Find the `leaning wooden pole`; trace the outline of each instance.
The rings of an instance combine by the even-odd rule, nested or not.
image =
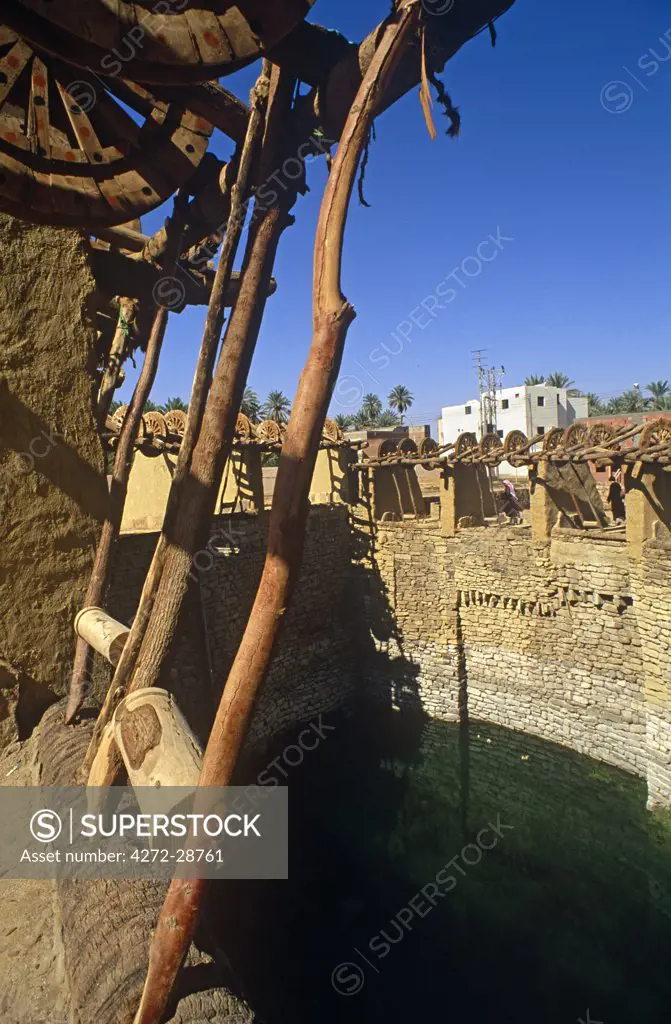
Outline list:
[[[96,606],[102,602],[110,571],[114,545],[119,533],[126,497],[134,444],[137,438],[145,404],[151,392],[157,370],[169,313],[166,307],[157,305],[141,372],[122,426],[117,446],[109,496],[108,510],[96,552],[94,563],[85,598],[85,607]],[[88,644],[82,637],[78,637],[76,647],[68,704],[66,710],[66,722],[72,721],[84,698],[91,652]],[[183,196],[175,200],[175,208],[168,228],[171,239],[171,264],[178,259],[183,225]]]
[[[107,417],[118,381],[123,361],[124,352],[127,342],[128,326],[136,300],[120,297],[118,319],[107,360],[98,396],[96,414],[99,429],[104,429]]]
[[[214,281],[189,406],[185,431],[180,447],[170,490],[161,534],[144,585],[137,613],[100,717],[95,729],[87,762],[89,768],[110,714],[126,690],[127,684],[135,665],[152,611],[166,556],[184,481],[190,469],[192,457],[201,427],[225,313],[225,302],[244,221],[245,202],[248,196],[254,162],[262,136],[270,81],[270,65],[264,61],[262,72],[252,92],[250,117],[246,137],[237,166],[237,178],[230,187],[231,203],[226,232]],[[76,714],[77,708],[74,696],[68,707],[67,722]],[[229,174],[230,163],[223,173]]]
[[[275,642],[300,567],[308,509],[308,495],[321,433],[341,362],[347,330],[356,314],[340,289],[343,235],[348,207],[359,161],[382,93],[420,18],[420,0],[405,0],[387,23],[375,54],[351,109],[327,185],[316,236],[313,310],[314,332],[311,349],[300,381],[283,448],[271,514],[268,551],[261,582],[244,635],[225,688],[206,752],[199,782],[201,786],[229,786],[257,695],[267,672]],[[205,880],[172,881],[152,942],[148,977],[134,1024],[159,1024],[191,941],[205,887]]]
[[[292,222],[288,211],[295,198],[294,191],[283,194],[279,202],[265,210],[252,222],[237,300],[229,322],[190,466],[180,489],[178,506],[164,530],[161,573],[151,571],[136,620],[140,620],[136,633],[141,642],[124,653],[101,711],[85,761],[84,769],[87,773],[92,765],[106,725],[110,720],[119,701],[127,692],[157,684],[170,650],[193,569],[193,558],[205,543],[223,469],[231,448],[237,415],[262,319],[281,231]],[[268,116],[264,141],[260,176],[273,173],[281,162],[281,147],[295,80],[274,69],[272,73]],[[113,778],[114,764],[109,764],[105,777]],[[145,592],[151,593],[151,602],[144,600]],[[131,629],[128,647],[134,640]]]

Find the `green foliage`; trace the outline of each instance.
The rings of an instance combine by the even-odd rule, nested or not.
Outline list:
[[[259,422],[261,411],[261,403],[257,393],[249,386],[244,390],[240,411],[249,418],[252,423]]]
[[[118,400],[114,400],[110,403],[109,412],[109,416],[113,416],[122,403]]]
[[[345,431],[351,429],[353,417],[343,414],[339,414],[334,417],[334,422],[339,426],[341,430]]]
[[[612,397],[606,405],[606,414],[621,414],[643,412],[648,408],[648,402],[638,389],[628,389],[619,396]]]
[[[367,393],[363,398],[360,413],[367,421],[367,425],[372,425],[377,421],[377,417],[382,413],[382,403],[379,397],[372,393]]]
[[[176,397],[167,398],[166,402],[159,406],[159,411],[164,414],[174,410],[188,412],[188,404],[180,397]]]
[[[590,392],[585,395],[588,400],[588,416],[599,416],[604,415],[606,411],[605,407],[596,393]]]
[[[556,371],[546,376],[545,383],[549,386],[560,388],[570,388],[575,382],[570,379],[568,375],[560,371]]]
[[[161,411],[158,405],[152,401],[148,399],[145,403],[143,410],[143,413],[145,413]]]
[[[524,381],[525,386],[536,386],[541,385],[546,382],[543,376],[535,374],[531,374],[526,377]]]
[[[261,409],[261,414],[267,419],[273,420],[281,426],[287,424],[291,408],[291,403],[288,397],[280,390],[274,390],[269,393],[265,403]]]
[[[402,424],[402,416],[401,418],[391,409],[386,409],[378,416],[375,425],[379,427],[393,427]]]
[[[390,391],[388,398],[388,402],[391,409],[396,411],[400,416],[400,422],[403,423],[403,419],[405,412],[413,405],[414,397],[407,387],[402,385],[398,385]]]
[[[645,388],[651,394],[651,404],[653,409],[667,409],[668,405],[666,403],[671,395],[671,386],[668,380],[658,380],[647,384]]]
[[[357,413],[349,417],[340,417],[348,422],[348,429],[360,429],[397,426],[402,421],[393,409],[383,409],[382,402],[378,396],[372,393],[368,393],[363,398],[361,407]]]

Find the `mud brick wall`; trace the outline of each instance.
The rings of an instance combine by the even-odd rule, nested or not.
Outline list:
[[[85,594],[107,498],[102,449],[93,416],[93,400],[96,334],[92,320],[97,291],[82,237],[76,232],[26,224],[0,213],[0,749],[20,732],[27,736],[48,704],[67,691],[75,642],[72,622]]]
[[[660,551],[649,545],[641,562],[632,559],[623,540],[607,540],[556,528],[549,543],[533,544],[527,528],[466,529],[454,538],[442,538],[434,521],[375,524],[374,557],[368,559],[369,571],[377,576],[377,594],[385,615],[395,623],[396,633],[383,641],[371,634],[372,652],[366,662],[367,685],[385,699],[389,697],[390,666],[396,665],[394,673],[412,681],[411,693],[418,706],[431,717],[454,722],[467,713],[470,720],[487,722],[552,741],[649,779],[650,793],[659,802],[671,803],[671,677],[668,672],[671,629],[671,550]],[[390,698],[400,704],[403,693],[392,693]]]

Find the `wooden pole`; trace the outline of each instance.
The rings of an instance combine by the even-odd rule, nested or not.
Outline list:
[[[84,603],[86,607],[101,605],[109,575],[113,547],[119,533],[124,508],[131,465],[133,447],[137,437],[145,403],[149,397],[155,378],[169,314],[167,307],[157,306],[141,372],[119,436],[110,490],[108,513],[102,530]],[[84,698],[91,652],[86,640],[78,637],[65,721],[70,723],[80,708]],[[176,199],[169,229],[171,240],[169,265],[176,265],[179,255],[184,213],[184,196],[180,194]]]
[[[313,308],[314,338],[291,415],[281,458],[271,515],[267,558],[253,609],[224,691],[204,759],[199,786],[229,786],[258,691],[269,668],[274,643],[300,567],[308,507],[308,494],[325,417],[340,366],[347,330],[355,315],[352,305],[341,295],[340,280],[344,228],[356,171],[382,93],[420,17],[420,0],[405,0],[387,24],[349,115],[327,185],[316,235]],[[134,1024],[159,1024],[193,935],[205,886],[204,880],[172,881],[152,942],[148,977]]]
[[[138,612],[113,681],[102,708],[84,764],[84,771],[88,773],[95,759],[98,744],[118,702],[129,691],[157,684],[188,587],[193,559],[209,526],[224,463],[230,450],[235,423],[268,292],[277,245],[283,227],[289,222],[283,205],[272,206],[251,230],[239,294],[230,320],[209,399],[208,395],[213,363],[223,323],[223,296],[244,221],[244,201],[248,192],[253,157],[262,134],[269,67],[265,67],[263,87],[258,89],[258,117],[251,126],[241,165],[243,177],[233,197],[225,250],[220,261],[202,346],[187,425],[171,490],[162,533],[144,586]],[[283,82],[281,93],[270,97],[267,136],[272,123],[280,118],[283,126],[292,94],[293,80]],[[279,122],[273,130],[271,145],[273,159],[276,163],[281,134]],[[137,659],[148,643],[150,652],[143,663]],[[163,591],[169,597],[160,597],[163,576],[167,576]]]
[[[135,302],[131,299],[120,297],[119,302],[119,312],[117,325],[111,345],[99,391],[96,415],[99,430],[104,428],[106,420],[118,380],[123,361],[124,351],[126,347],[128,325],[131,319]]]

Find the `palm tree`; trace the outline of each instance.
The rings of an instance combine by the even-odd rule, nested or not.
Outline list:
[[[256,392],[248,386],[244,391],[240,411],[253,423],[258,423],[261,412],[261,402]]]
[[[544,383],[549,386],[569,389],[576,383],[566,374],[560,371],[556,371],[546,376]]]
[[[399,416],[391,409],[387,409],[378,415],[375,425],[379,427],[394,427],[399,425]],[[400,421],[402,423],[402,417]]]
[[[588,416],[596,416],[603,415],[606,411],[605,407],[596,393],[590,392],[583,397],[586,397],[588,401]]]
[[[668,380],[653,381],[644,388],[651,393],[652,398],[651,403],[655,409],[664,408],[659,403],[663,401],[671,392],[671,386]]]
[[[180,397],[167,398],[167,401],[159,407],[159,411],[164,414],[171,411],[175,410],[184,412],[188,412],[188,404]]]
[[[152,401],[148,399],[145,403],[143,410],[143,413],[156,412],[160,411],[159,407]]]
[[[671,395],[666,395],[656,401],[654,407],[656,411],[671,411]]]
[[[398,385],[392,389],[388,396],[389,407],[394,410],[399,414],[401,424],[403,424],[404,413],[410,408],[414,401],[414,397],[404,385]]]
[[[116,411],[122,404],[119,400],[112,400],[109,407],[108,416],[112,417]]]
[[[361,407],[359,414],[367,421],[366,425],[374,425],[382,412],[382,403],[379,397],[373,393],[367,393],[363,398]]]
[[[545,379],[542,375],[531,374],[526,377],[524,381],[524,386],[537,386],[541,385],[545,383]]]
[[[341,430],[346,431],[350,429],[352,424],[352,417],[347,415],[341,414],[337,414],[334,418],[334,422],[339,426]]]
[[[628,389],[619,396],[615,396],[607,403],[606,410],[608,414],[619,414],[641,412],[645,410],[646,406],[646,402],[639,389]]]
[[[368,418],[360,410],[351,417],[351,424],[350,429],[357,430],[365,429],[371,425]]]
[[[274,390],[269,393],[266,401],[261,410],[261,412],[266,419],[273,420],[281,426],[288,422],[291,405],[290,401],[286,395],[280,390]]]

